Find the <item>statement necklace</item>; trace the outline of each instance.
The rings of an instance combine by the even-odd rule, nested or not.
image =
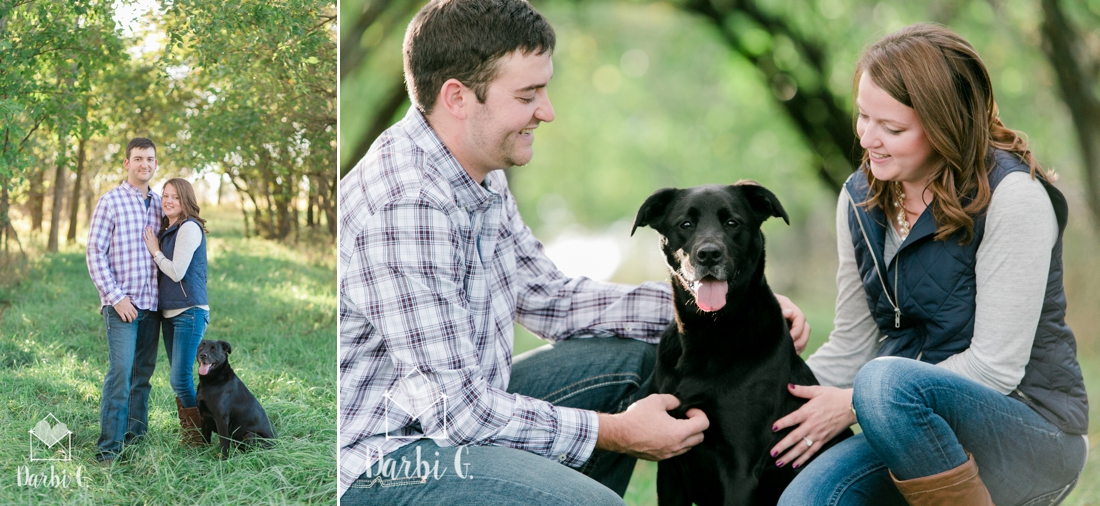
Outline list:
[[[897,209],[897,215],[896,220],[900,230],[899,234],[903,242],[906,239],[910,231],[910,225],[906,216],[906,210],[904,206],[904,201],[906,197],[903,191],[900,181],[895,181],[895,192],[898,197],[895,201],[895,205]]]

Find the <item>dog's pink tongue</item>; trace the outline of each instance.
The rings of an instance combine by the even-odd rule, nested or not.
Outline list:
[[[204,375],[208,374],[211,364],[201,363],[200,361],[199,373],[200,375]]]
[[[728,286],[727,281],[709,280],[704,280],[696,283],[696,304],[704,311],[711,312],[720,310],[726,303],[726,297]]]

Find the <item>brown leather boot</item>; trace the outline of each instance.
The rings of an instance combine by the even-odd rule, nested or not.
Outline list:
[[[972,455],[967,453],[968,461],[953,469],[930,476],[906,480],[898,480],[891,471],[890,476],[908,504],[912,506],[952,506],[956,505],[979,506],[994,506],[990,495],[979,474],[977,465]]]
[[[181,427],[181,442],[185,445],[191,447],[195,447],[204,443],[200,430],[201,424],[201,418],[197,407],[189,408],[184,408],[180,399],[177,396],[176,400],[178,416]]]

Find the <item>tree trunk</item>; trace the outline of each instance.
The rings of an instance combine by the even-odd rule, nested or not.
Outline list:
[[[315,228],[316,224],[314,220],[314,208],[316,204],[317,196],[316,186],[314,177],[310,176],[308,178],[309,185],[308,186],[308,190],[306,214],[306,226],[311,229]],[[319,216],[317,218],[319,221]]]
[[[254,197],[237,183],[233,178],[232,175],[228,175],[230,183],[234,186],[238,194],[244,222],[244,237],[249,238],[249,220],[244,197],[247,197],[253,204],[255,209],[253,219],[253,235],[260,235],[258,227],[256,223],[256,216],[259,211],[259,207]]]
[[[83,198],[85,199],[84,210],[84,221],[90,224],[96,202],[96,196],[98,193],[98,188],[96,184],[96,178],[97,172],[94,165],[89,167],[86,176],[87,181],[86,188],[83,193]]]
[[[793,94],[783,99],[776,93],[781,105],[816,155],[814,163],[819,177],[835,194],[839,192],[847,178],[859,164],[858,140],[852,127],[852,112],[836,99],[824,84],[814,87],[799,85],[794,76],[782,72],[776,65],[773,52],[769,50],[759,53],[749,50],[727,22],[731,15],[738,13],[747,17],[772,35],[784,35],[793,42],[801,58],[807,62],[806,69],[815,72],[817,83],[827,83],[829,78],[821,45],[797,30],[795,26],[765,12],[752,0],[736,0],[720,2],[708,0],[687,0],[682,8],[710,19],[727,44],[755,66],[775,90],[791,85],[795,86]]]
[[[77,228],[79,207],[82,188],[82,179],[86,156],[85,150],[87,139],[81,138],[78,144],[78,154],[76,170],[76,176],[70,202],[69,225],[66,238],[69,245],[75,243]]]
[[[68,176],[65,164],[66,158],[64,154],[67,148],[66,141],[68,136],[64,134],[59,134],[59,154],[56,166],[51,217],[51,225],[48,242],[47,252],[58,252],[58,240],[62,206],[64,202],[66,181]]]
[[[10,228],[9,207],[9,192],[8,188],[9,178],[0,175],[0,245],[2,245],[4,254],[8,253],[8,242],[9,238],[8,229]]]
[[[37,231],[42,229],[44,214],[44,209],[45,193],[44,188],[45,170],[40,167],[33,167],[31,175],[29,179],[28,204],[30,208],[31,222],[31,231]]]
[[[325,215],[327,229],[334,239],[337,235],[337,225],[338,221],[337,214],[337,196],[336,198],[337,182],[336,178],[330,180],[321,180],[326,187],[324,192],[320,194],[321,200],[321,207]]]
[[[224,182],[225,174],[219,174],[219,182],[217,192],[217,196],[216,205],[219,206],[221,205],[224,191]]]
[[[1088,55],[1086,43],[1062,12],[1057,0],[1042,0],[1044,18],[1041,28],[1043,39],[1043,50],[1054,69],[1057,77],[1059,88],[1075,126],[1082,157],[1082,178],[1085,182],[1086,198],[1093,217],[1094,230],[1100,231],[1100,100],[1094,91],[1097,73],[1086,69],[1096,69],[1097,63]]]

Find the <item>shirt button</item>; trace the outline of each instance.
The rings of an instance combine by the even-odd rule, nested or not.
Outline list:
[[[567,455],[565,454],[560,454],[558,460],[560,461],[558,462],[564,463],[567,459]]]

